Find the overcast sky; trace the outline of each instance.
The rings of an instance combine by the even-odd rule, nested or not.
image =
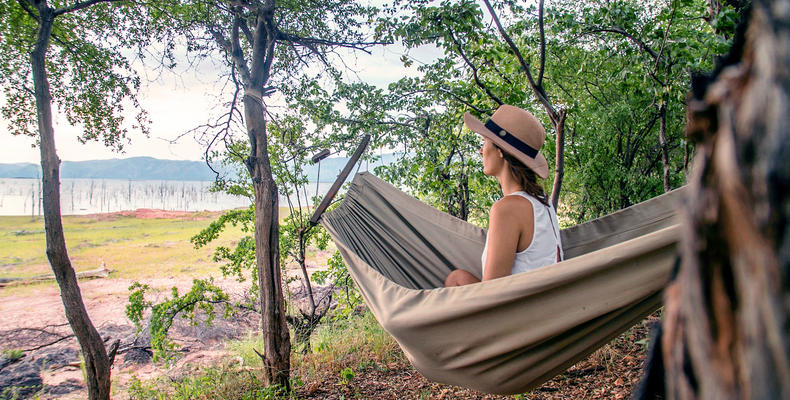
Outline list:
[[[218,106],[229,98],[218,98],[223,84],[218,81],[217,66],[205,61],[199,69],[186,71],[177,69],[178,73],[164,73],[156,79],[152,70],[140,67],[143,84],[139,97],[142,107],[148,111],[151,121],[149,138],[144,137],[139,131],[131,131],[129,135],[132,143],[125,145],[124,153],[113,152],[98,142],[80,144],[76,139],[80,133],[79,126],[70,126],[62,115],[56,115],[55,124],[56,145],[60,159],[66,161],[75,161],[146,156],[165,159],[201,160],[205,151],[192,136],[186,135],[174,144],[169,142],[187,131],[207,122],[210,116],[219,114]],[[439,52],[434,48],[424,48],[410,51],[410,57],[417,61],[408,69],[402,66],[400,59],[404,50],[397,46],[375,48],[370,55],[357,51],[355,56],[344,57],[345,63],[355,70],[360,79],[382,87],[404,76],[417,76],[416,66],[423,62],[430,62]],[[0,163],[40,162],[39,149],[32,147],[36,139],[29,137],[12,136],[8,131],[8,122],[4,118],[0,122]],[[133,121],[135,112],[125,116],[129,122]]]

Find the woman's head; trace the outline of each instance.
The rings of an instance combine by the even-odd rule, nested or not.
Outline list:
[[[548,164],[545,158],[539,151],[545,139],[545,132],[542,125],[530,112],[511,105],[501,105],[485,124],[467,112],[464,116],[464,122],[469,129],[483,136],[489,144],[493,144],[497,146],[502,154],[508,154],[542,178],[546,178],[548,174]],[[485,153],[485,144],[481,154]]]
[[[489,139],[485,138],[480,151],[483,161],[483,172],[487,175],[492,176],[496,176],[501,179],[503,174],[508,174],[511,180],[515,182],[520,188],[540,201],[545,205],[548,205],[548,198],[541,185],[538,184],[535,172],[530,168],[525,165],[518,159],[512,155],[504,151]]]
[[[503,151],[498,146],[493,145],[502,155],[503,164],[502,168],[506,168],[508,172],[516,183],[526,192],[541,201],[544,205],[548,205],[548,198],[541,185],[538,184],[535,172],[530,168],[525,165],[518,159],[512,155]]]

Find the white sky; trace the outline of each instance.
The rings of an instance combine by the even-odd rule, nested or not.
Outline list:
[[[138,97],[143,108],[149,112],[151,137],[147,138],[138,131],[130,131],[128,136],[132,143],[124,145],[124,153],[114,152],[96,141],[81,145],[76,139],[80,133],[80,127],[70,126],[62,115],[56,115],[54,125],[58,155],[63,161],[76,161],[147,156],[163,159],[202,160],[204,148],[190,135],[183,136],[175,145],[169,142],[189,130],[209,121],[210,117],[220,114],[219,108],[229,97],[218,98],[223,84],[218,81],[217,66],[213,66],[210,61],[205,61],[197,71],[177,69],[177,73],[164,72],[157,79],[153,70],[141,67],[140,75],[144,83]],[[396,46],[374,48],[371,55],[356,51],[356,56],[344,57],[345,63],[355,70],[361,80],[382,87],[405,76],[417,76],[416,67],[422,62],[431,62],[440,52],[434,48],[423,48],[410,51],[410,57],[417,61],[407,70],[399,61],[404,49]],[[35,138],[10,135],[8,131],[8,121],[0,118],[0,163],[40,162],[39,148],[32,148]],[[136,111],[126,115],[127,121],[133,122]]]

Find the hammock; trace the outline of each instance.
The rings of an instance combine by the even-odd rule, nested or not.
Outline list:
[[[661,291],[668,280],[675,260],[675,248],[679,234],[674,208],[681,195],[677,190],[598,219],[561,231],[566,260],[554,265],[498,279],[461,287],[443,288],[443,281],[454,267],[465,269],[480,277],[480,259],[486,235],[485,230],[443,213],[409,196],[369,173],[360,173],[355,177],[341,206],[322,217],[322,223],[335,241],[355,282],[376,319],[397,341],[415,368],[428,379],[490,393],[509,394],[522,393],[543,383],[585,357],[661,306]]]

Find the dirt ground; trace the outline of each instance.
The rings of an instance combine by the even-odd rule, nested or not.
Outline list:
[[[93,323],[108,342],[117,339],[121,340],[121,349],[114,363],[112,373],[115,391],[128,386],[133,375],[143,381],[158,376],[192,372],[201,365],[210,365],[229,355],[222,343],[229,338],[242,337],[257,329],[259,318],[253,311],[238,311],[231,320],[217,319],[211,327],[193,326],[180,318],[171,330],[174,340],[185,352],[169,369],[147,361],[151,356],[133,345],[145,347],[135,329],[124,313],[132,280],[104,278],[80,281],[83,300]],[[645,353],[645,339],[648,335],[649,326],[657,321],[657,316],[652,316],[605,347],[525,396],[530,399],[621,399],[629,397],[640,376]],[[382,367],[359,370],[351,382],[341,382],[337,376],[321,382],[310,382],[297,389],[296,397],[310,399],[370,398],[383,399],[497,399],[514,397],[487,395],[462,388],[429,382],[412,368],[404,358]],[[0,349],[29,349],[70,334],[57,286],[52,284],[32,287],[18,295],[0,297]],[[87,397],[76,351],[77,341],[72,337],[40,350],[26,352],[25,361],[43,364],[41,377],[46,388],[40,399],[82,399]],[[152,300],[169,296],[171,287],[177,287],[182,294],[191,287],[192,277],[146,279],[142,282],[160,290]],[[139,218],[202,218],[194,213],[165,212],[160,210],[138,210],[133,212],[106,214],[101,218],[112,218],[116,215],[133,215]],[[214,281],[228,293],[233,301],[242,299],[250,282],[238,282],[232,278]],[[302,290],[298,279],[288,286],[297,297]],[[285,271],[289,276],[300,277],[300,272],[292,266]],[[316,256],[319,264],[330,255],[321,253]],[[116,392],[113,398],[125,398],[124,392]],[[314,265],[310,265],[311,271],[319,268]]]
[[[655,313],[604,347],[539,387],[523,395],[505,396],[487,394],[460,387],[431,382],[414,370],[404,358],[383,368],[369,368],[358,371],[351,382],[342,382],[339,377],[332,377],[322,382],[312,382],[297,389],[297,399],[316,399],[337,400],[350,398],[399,400],[404,399],[475,399],[482,400],[515,399],[552,400],[613,399],[617,400],[630,398],[640,380],[646,355],[646,339],[652,326],[660,321]]]
[[[125,387],[133,374],[142,380],[162,374],[164,370],[150,362],[139,364],[125,360],[128,348],[138,336],[136,330],[125,314],[125,307],[128,302],[128,289],[133,280],[123,279],[96,279],[80,282],[83,299],[89,315],[100,334],[109,342],[119,339],[121,343],[121,352],[117,355],[112,372],[115,386]],[[33,289],[22,295],[3,297],[0,303],[0,348],[11,349],[31,349],[71,333],[66,321],[58,288],[53,285]],[[222,342],[226,337],[240,337],[258,324],[257,316],[242,312],[235,315],[232,321],[219,320],[210,328],[194,327],[179,319],[172,329],[176,341],[190,352],[177,361],[173,368],[188,364],[210,363],[224,354]],[[45,386],[58,386],[66,382],[83,379],[77,358],[67,363],[49,366],[42,371],[42,379]],[[160,297],[169,294],[171,287],[178,287],[181,293],[189,290],[192,280],[188,278],[145,279],[144,283],[161,290]],[[72,337],[37,351],[26,352],[26,360],[43,357],[55,351],[78,347],[76,340]],[[216,282],[235,299],[241,299],[248,284],[227,279]],[[86,398],[84,388],[51,396],[45,393],[42,399],[55,398]],[[53,333],[44,335],[41,330]]]
[[[643,340],[648,334],[648,326],[656,321],[657,317],[651,317],[604,348],[529,394],[526,399],[627,399],[639,379],[645,354]],[[487,395],[458,387],[432,383],[420,375],[404,359],[382,368],[373,368],[358,371],[352,382],[341,382],[333,377],[323,382],[311,382],[297,390],[297,397],[308,399],[373,398],[380,399],[424,398],[451,399],[501,399],[513,397]],[[133,375],[143,381],[163,374],[171,375],[181,370],[194,370],[201,365],[209,365],[229,355],[222,344],[227,337],[242,337],[257,328],[258,318],[254,313],[239,313],[230,321],[218,319],[211,328],[190,326],[187,322],[179,322],[172,329],[177,343],[185,348],[186,354],[168,369],[150,362],[135,364],[132,351],[118,355],[112,371],[114,388],[126,387]],[[8,336],[3,333],[22,328],[45,329],[66,334],[70,333],[63,314],[62,305],[57,288],[53,285],[35,291],[23,296],[3,298],[0,307],[0,348],[24,348],[52,339],[31,333]],[[130,279],[97,279],[81,282],[83,296],[88,312],[102,335],[121,340],[122,348],[133,341],[136,334],[125,314]],[[56,394],[45,392],[41,399],[81,399],[87,397],[82,382],[82,373],[75,358],[70,364],[50,366],[41,372],[43,383],[50,388],[66,388],[69,392]],[[157,279],[146,281],[151,287],[167,288],[175,286],[184,292],[191,284],[191,279]],[[217,283],[237,298],[241,298],[247,285],[233,280],[222,280]],[[77,348],[76,341],[72,338],[48,349]],[[33,358],[42,356],[40,351],[31,353]],[[118,398],[124,398],[123,393],[118,393]]]

